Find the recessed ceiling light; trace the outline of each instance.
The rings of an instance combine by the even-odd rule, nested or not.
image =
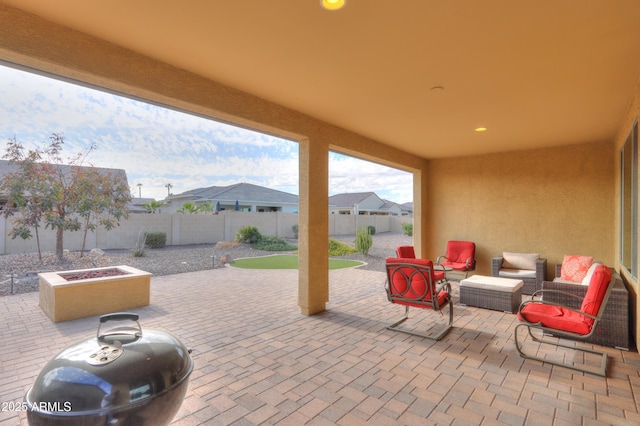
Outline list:
[[[487,128],[485,127],[478,127],[474,129],[477,132],[483,132],[487,130]]]
[[[333,11],[338,10],[342,8],[346,5],[346,0],[321,0],[320,2],[322,7],[327,10]]]

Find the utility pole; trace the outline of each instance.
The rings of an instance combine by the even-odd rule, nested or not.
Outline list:
[[[168,197],[172,195],[171,194],[170,191],[173,186],[171,183],[167,183],[165,186],[167,189],[168,193],[167,195]]]
[[[142,183],[138,183],[137,185],[139,190],[139,198],[141,198],[141,191]]]

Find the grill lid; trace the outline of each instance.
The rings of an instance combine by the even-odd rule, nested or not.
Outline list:
[[[116,313],[101,316],[96,338],[75,343],[63,350],[47,363],[38,376],[34,385],[25,398],[28,405],[42,406],[44,402],[53,407],[59,406],[70,407],[73,412],[101,413],[106,411],[110,412],[145,404],[150,400],[169,391],[187,380],[193,369],[193,361],[187,348],[171,333],[147,329],[143,333],[135,313]],[[134,321],[138,327],[117,327],[101,334],[100,327],[108,321],[126,321]]]

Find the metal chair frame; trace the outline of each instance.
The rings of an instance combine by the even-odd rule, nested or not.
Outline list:
[[[451,298],[451,285],[447,280],[441,281],[434,284],[432,268],[424,265],[401,262],[387,262],[386,266],[387,274],[386,290],[389,302],[403,304],[405,307],[404,315],[401,319],[386,327],[388,329],[434,340],[440,340],[453,326],[453,304]],[[448,323],[434,332],[429,334],[412,331],[397,327],[408,319],[409,307],[408,303],[412,304],[412,307],[437,311],[443,316],[442,310],[448,305],[449,307],[449,314]],[[394,274],[401,274],[407,283],[407,289],[401,294],[392,294],[391,288],[393,281]],[[405,297],[408,292],[413,288],[412,282],[417,276],[421,277],[424,280],[425,286],[424,292],[416,297]],[[447,298],[441,306],[438,302],[438,294],[443,290],[447,291]],[[410,270],[409,274],[405,271]]]
[[[544,333],[569,337],[573,339],[583,340],[591,337],[603,315],[613,285],[609,284],[606,292],[598,312],[596,316],[553,302],[546,302],[543,300],[533,300],[537,296],[543,296],[543,293],[561,293],[569,297],[576,298],[582,300],[579,296],[566,292],[557,290],[538,290],[531,295],[531,300],[524,301],[520,306],[518,312],[520,312],[525,305],[532,303],[536,303],[561,307],[564,309],[572,311],[594,320],[594,322],[588,334],[580,334],[576,333],[543,326],[539,323],[534,323],[523,321],[515,327],[514,334],[515,345],[521,357],[567,368],[586,373],[597,375],[602,377],[606,377],[607,358],[607,353],[599,350],[575,346],[575,345],[558,342],[541,337],[537,337],[533,334],[532,329],[540,330],[544,337]],[[546,359],[541,357],[525,353],[518,339],[518,329],[521,327],[526,327],[529,334],[533,341],[538,343],[567,348],[572,349],[578,352],[594,354],[601,356],[601,363],[599,369],[586,368],[553,360]]]

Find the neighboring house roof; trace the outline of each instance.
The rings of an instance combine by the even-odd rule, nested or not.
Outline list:
[[[176,199],[187,198],[191,198],[200,201],[237,201],[235,200],[269,203],[298,204],[298,196],[293,194],[256,185],[247,183],[239,183],[228,186],[214,186],[190,190],[183,193],[167,197],[167,201]]]
[[[333,195],[329,197],[329,205],[337,207],[353,208],[357,204],[359,204],[364,201],[368,198],[372,196],[377,197],[383,204],[383,200],[378,197],[374,192],[360,192],[358,193],[345,193]]]
[[[131,199],[131,200],[127,207],[130,212],[135,213],[147,213],[147,207],[143,204],[148,204],[156,199],[152,198],[142,198],[136,197]]]
[[[116,176],[120,178],[126,182],[128,188],[128,182],[126,173],[124,169],[119,169],[105,168],[89,166],[82,166],[60,165],[52,164],[62,170],[64,176],[67,176],[71,170],[79,168],[88,168],[95,169],[98,173],[103,174],[109,174]],[[11,173],[17,172],[19,169],[18,165],[7,160],[0,160],[0,180],[6,176]]]
[[[69,175],[71,170],[78,168],[91,168],[96,170],[100,174],[110,174],[123,180],[129,189],[126,171],[123,169],[101,168],[102,167],[84,166],[58,165],[54,165],[62,170],[64,176]],[[0,180],[9,174],[19,171],[19,166],[7,160],[0,160]],[[132,199],[132,202],[127,205],[127,210],[135,213],[140,211],[140,206],[135,206]],[[2,195],[2,188],[0,188],[0,204],[7,199]],[[144,211],[146,211],[145,207]]]
[[[55,165],[53,165],[61,169],[65,175],[70,171],[77,168],[91,168],[97,170],[101,174],[111,174],[119,177],[126,182],[128,182],[126,173],[124,169],[103,168],[99,167],[87,166],[56,165]],[[18,165],[7,160],[0,160],[0,179],[11,173],[16,172],[20,169]]]
[[[373,192],[359,192],[357,193],[349,193],[337,194],[329,197],[329,202],[330,208],[334,210],[341,209],[349,209],[355,214],[366,211],[373,212],[400,214],[404,211],[408,213],[413,211],[402,207],[400,204],[387,200],[383,199]]]

